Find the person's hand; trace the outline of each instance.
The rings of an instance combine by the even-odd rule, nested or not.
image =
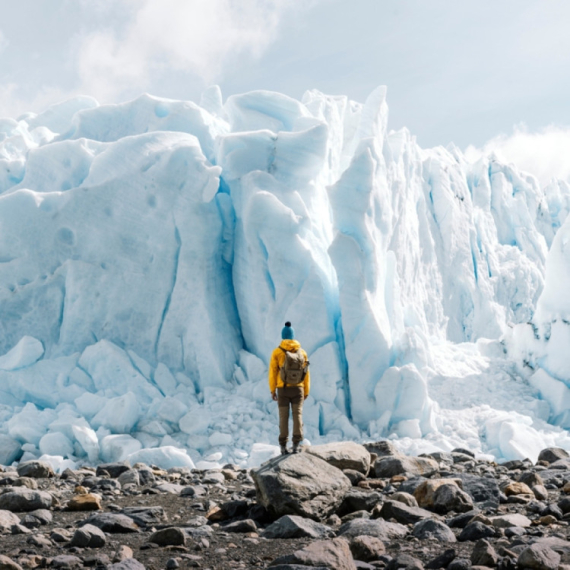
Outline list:
[[[276,392],[272,392],[271,395],[272,399],[275,401],[277,401],[278,400]]]

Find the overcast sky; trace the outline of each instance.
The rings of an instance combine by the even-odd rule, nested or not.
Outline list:
[[[26,110],[40,111],[48,105],[78,93],[91,95],[105,103],[130,99],[145,91],[158,96],[199,101],[200,92],[211,83],[219,83],[225,96],[254,89],[278,90],[300,99],[305,90],[313,88],[363,101],[378,84],[388,85],[389,128],[408,127],[423,147],[453,142],[464,149],[469,146],[506,149],[527,144],[525,154],[533,155],[536,144],[557,153],[561,140],[566,152],[570,119],[570,1],[561,0],[0,0],[0,116],[15,116]]]

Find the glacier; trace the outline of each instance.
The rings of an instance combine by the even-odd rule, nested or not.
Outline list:
[[[536,458],[541,448],[556,445],[570,450],[570,364],[564,354],[570,342],[570,185],[557,179],[542,188],[534,177],[487,155],[472,164],[456,146],[422,149],[408,130],[389,131],[386,87],[378,87],[363,104],[311,90],[299,101],[279,93],[257,91],[223,98],[218,87],[205,91],[199,104],[144,95],[127,103],[101,106],[91,97],[76,97],[38,113],[0,121],[0,464],[41,457],[60,469],[76,464],[126,460],[207,468],[229,462],[253,466],[276,452],[278,425],[266,381],[268,360],[285,320],[291,320],[311,362],[312,390],[303,412],[307,442],[390,437],[404,450],[417,453],[465,446],[498,460]]]

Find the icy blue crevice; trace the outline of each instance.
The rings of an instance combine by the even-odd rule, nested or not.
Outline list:
[[[341,370],[342,388],[345,404],[345,414],[352,423],[352,406],[350,390],[349,363],[346,354],[346,347],[342,322],[342,317],[339,309],[339,312],[335,319],[335,329],[336,339],[339,349],[340,366]]]
[[[233,277],[233,265],[235,253],[235,239],[237,223],[237,219],[230,186],[221,175],[216,200],[222,224],[222,234],[221,247],[222,269],[225,279],[229,296],[228,300],[232,313],[232,321],[239,336],[242,349],[248,350],[243,333],[243,329],[236,294]],[[224,208],[221,200],[225,198],[228,208]],[[228,383],[232,380],[229,377]]]
[[[155,359],[158,363],[158,348],[162,331],[170,306],[178,275],[179,262],[181,247],[182,244],[180,234],[176,223],[174,226],[174,236],[176,244],[176,248],[174,258],[174,265],[172,273],[171,284],[166,299],[156,337],[155,345],[154,349]]]
[[[61,289],[62,297],[60,312],[58,319],[58,337],[57,344],[60,345],[61,343],[62,328],[63,326],[65,312],[66,298],[66,292],[65,279]]]
[[[260,247],[265,263],[265,278],[271,293],[273,301],[277,300],[276,299],[276,287],[268,267],[268,260],[269,256],[267,248],[264,243],[262,239],[258,235],[258,240]]]

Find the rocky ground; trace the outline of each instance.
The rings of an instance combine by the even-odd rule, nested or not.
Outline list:
[[[300,570],[304,568],[413,570],[432,569],[465,570],[471,567],[544,570],[570,569],[569,523],[570,519],[570,458],[564,450],[544,449],[536,465],[526,460],[499,465],[477,459],[466,449],[417,457],[401,456],[387,441],[364,445],[346,442],[310,447],[301,453],[273,459],[256,470],[246,471],[231,465],[216,471],[192,471],[182,467],[166,471],[147,465],[108,464],[55,475],[48,466],[34,460],[0,472],[0,569],[35,568],[203,568],[218,569],[271,567],[275,570]]]

